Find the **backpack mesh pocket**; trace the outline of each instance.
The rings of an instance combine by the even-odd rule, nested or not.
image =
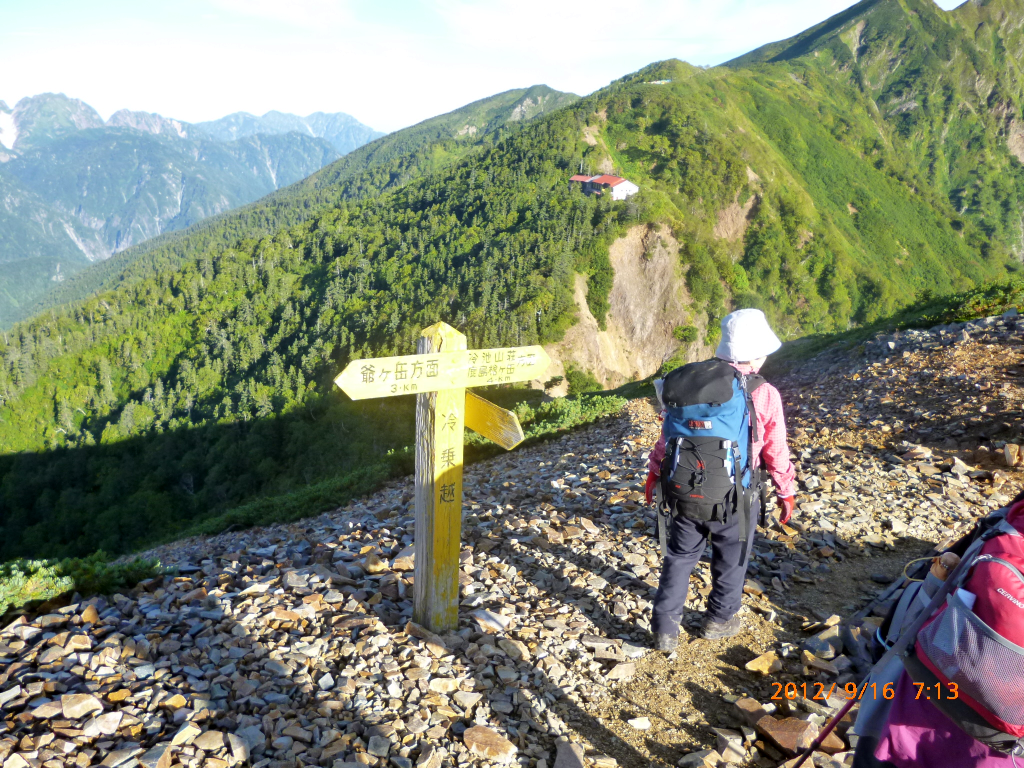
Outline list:
[[[1002,638],[969,610],[957,596],[949,595],[945,609],[938,616],[920,630],[917,639],[920,653],[931,662],[939,676],[957,685],[960,692],[1003,723],[1015,726],[1024,725],[1024,696],[1021,691],[1024,678],[1024,649]]]

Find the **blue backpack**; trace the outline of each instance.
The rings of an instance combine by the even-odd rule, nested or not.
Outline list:
[[[661,470],[662,498],[662,516],[682,515],[690,520],[728,522],[733,515],[739,515],[742,541],[746,541],[749,530],[749,514],[754,486],[750,455],[753,443],[758,440],[756,415],[751,394],[766,381],[760,376],[742,374],[725,361],[715,359],[689,364],[673,370],[663,380],[662,401],[666,409],[663,431],[666,439],[666,451]]]

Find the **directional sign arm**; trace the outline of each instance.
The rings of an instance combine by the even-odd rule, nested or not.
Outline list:
[[[465,392],[465,426],[509,451],[525,439],[522,428],[515,413],[502,408],[470,391]]]
[[[335,379],[335,383],[353,400],[502,384],[543,378],[551,361],[541,346],[528,346],[477,350],[462,350],[438,351],[422,354],[381,358],[369,358],[352,361]]]

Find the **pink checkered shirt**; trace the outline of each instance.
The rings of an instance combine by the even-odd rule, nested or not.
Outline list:
[[[761,439],[753,444],[754,455],[753,468],[760,467],[762,458],[780,497],[794,496],[794,491],[795,469],[789,457],[789,451],[786,434],[784,413],[780,394],[776,388],[767,383],[754,390],[752,397]],[[662,459],[665,453],[665,438],[663,433],[649,456],[649,470],[659,476]],[[751,366],[732,363],[733,367],[745,375],[755,372]]]

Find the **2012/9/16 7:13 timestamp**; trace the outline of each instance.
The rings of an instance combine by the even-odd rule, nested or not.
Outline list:
[[[827,690],[823,683],[786,683],[774,682],[775,691],[770,698],[774,700],[784,699],[793,700],[800,698],[824,701],[836,694],[849,700],[856,698],[862,699],[866,696],[876,700],[880,697],[891,701],[895,696],[895,686],[891,681],[880,686],[876,683],[859,686],[853,682],[848,683],[837,691],[837,684],[833,683]],[[916,699],[936,700],[941,699],[956,700],[959,696],[958,684],[954,683],[945,684],[938,682],[933,685],[913,682],[917,690]]]

